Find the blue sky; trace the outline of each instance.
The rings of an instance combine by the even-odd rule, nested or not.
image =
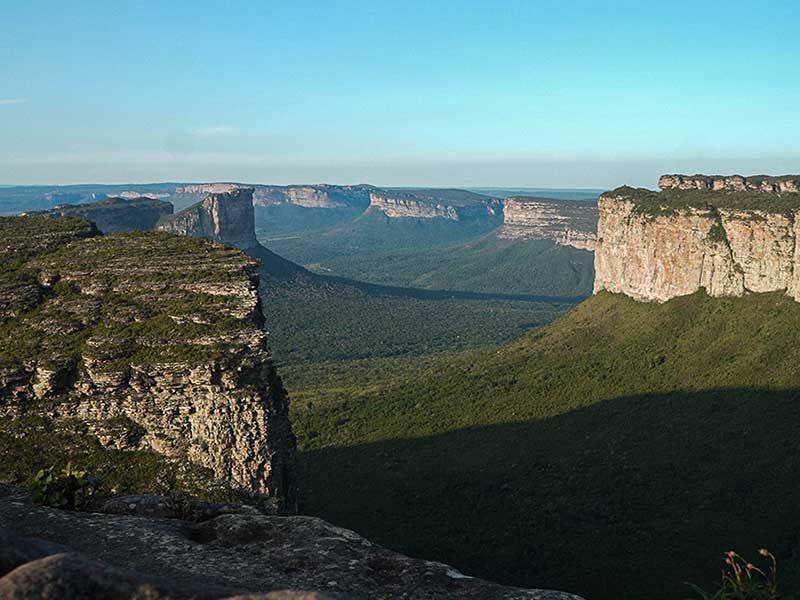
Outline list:
[[[673,171],[800,172],[800,5],[789,1],[739,2],[470,1],[184,2],[0,1],[0,183],[42,183],[235,180],[257,182],[367,182],[384,185],[611,187],[624,183],[653,186],[659,173]]]

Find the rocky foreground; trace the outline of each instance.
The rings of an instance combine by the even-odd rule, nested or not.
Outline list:
[[[412,559],[371,543],[355,533],[307,516],[266,516],[249,506],[172,500],[154,496],[144,496],[110,499],[92,513],[56,510],[32,504],[27,494],[18,488],[0,485],[0,599],[72,600],[87,598],[141,599],[156,600],[239,598],[278,600],[368,599],[581,600],[576,596],[563,592],[509,588],[465,576],[444,564]]]

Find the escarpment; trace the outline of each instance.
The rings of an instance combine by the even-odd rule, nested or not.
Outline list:
[[[379,212],[390,218],[404,218],[427,219],[439,218],[456,221],[489,218],[499,215],[502,208],[500,200],[460,190],[435,189],[407,191],[399,190],[371,192],[369,210],[373,212]]]
[[[726,191],[755,191],[773,194],[790,193],[800,192],[800,175],[772,176],[761,175],[745,177],[739,175],[719,176],[669,174],[661,176],[657,185],[663,190],[703,190]]]
[[[135,195],[131,197],[136,192],[129,192],[127,197],[115,197],[92,203],[72,205],[61,205],[51,209],[37,213],[52,218],[72,217],[85,219],[94,223],[101,232],[108,233],[141,230],[150,230],[163,218],[173,214],[173,204],[155,198]]]
[[[343,208],[365,208],[369,203],[370,192],[376,188],[369,185],[339,185],[320,184],[314,185],[270,186],[263,185],[255,186],[254,197],[253,196],[255,206],[268,206],[288,204],[306,208],[328,209]]]
[[[560,201],[543,198],[523,197],[508,197],[503,204],[503,224],[498,233],[498,237],[509,239],[521,239],[532,240],[537,239],[552,240],[558,244],[586,250],[594,250],[596,241],[597,215],[597,207],[594,202],[572,201]]]
[[[640,300],[661,302],[703,289],[711,296],[740,296],[748,292],[784,291],[796,300],[800,300],[800,249],[798,245],[798,213],[800,209],[800,193],[727,188],[670,188],[670,184],[660,193],[642,189],[622,188],[603,194],[599,201],[599,218],[595,259],[596,276],[594,289],[623,293]],[[770,178],[772,186],[799,179],[791,176]]]
[[[37,453],[48,447],[47,435],[67,440],[90,439],[104,448],[143,457],[133,465],[144,473],[155,455],[202,479],[272,498],[275,505],[294,505],[294,439],[288,419],[286,395],[268,353],[258,292],[258,263],[240,251],[204,240],[151,232],[99,235],[90,223],[74,219],[50,219],[36,216],[0,218],[0,391],[0,435],[23,440]],[[144,484],[155,485],[157,471],[141,475]],[[91,449],[82,455],[89,463],[103,452]]]
[[[201,237],[243,249],[252,248],[258,244],[255,233],[255,224],[253,202],[253,188],[234,187],[228,191],[209,193],[203,200],[176,214],[162,218],[156,226],[158,230],[185,236]]]

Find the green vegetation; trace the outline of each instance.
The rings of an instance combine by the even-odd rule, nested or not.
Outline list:
[[[716,592],[707,593],[697,586],[691,586],[697,593],[701,600],[799,600],[800,596],[785,596],[778,593],[777,572],[777,562],[775,556],[765,548],[760,548],[759,553],[767,564],[761,568],[748,561],[731,549],[725,555],[721,586]]]
[[[88,508],[100,491],[100,481],[86,471],[74,467],[69,461],[62,470],[58,471],[53,466],[40,470],[34,477],[30,485],[31,497],[35,503],[70,510]]]
[[[606,193],[611,196],[623,196],[635,202],[635,212],[650,216],[666,216],[690,209],[708,210],[712,208],[732,210],[759,210],[770,213],[792,214],[800,208],[800,193],[790,193],[776,194],[750,190],[746,191],[679,190],[669,189],[658,192],[648,189],[625,186]]]
[[[700,293],[655,306],[604,293],[591,298],[560,319],[496,350],[427,358],[417,370],[405,360],[384,359],[363,387],[358,383],[364,364],[341,365],[327,377],[286,369],[287,388],[297,401],[291,415],[300,446],[302,510],[357,531],[380,543],[416,556],[445,561],[476,575],[518,585],[567,589],[596,600],[645,598],[670,600],[687,595],[685,580],[710,588],[715,556],[732,547],[771,547],[784,568],[786,591],[800,588],[800,520],[795,501],[800,493],[800,447],[795,440],[800,407],[796,370],[800,337],[800,305],[776,293],[713,300]]]

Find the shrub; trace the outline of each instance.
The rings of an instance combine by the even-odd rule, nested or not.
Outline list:
[[[52,467],[40,470],[33,479],[30,488],[32,498],[35,503],[63,509],[74,510],[87,507],[100,491],[100,482],[84,470],[76,469],[70,461],[65,468],[58,472]]]

